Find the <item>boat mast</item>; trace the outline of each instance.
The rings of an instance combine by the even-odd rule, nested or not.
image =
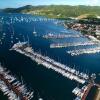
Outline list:
[[[24,84],[22,75],[21,78],[22,86]]]
[[[25,43],[25,36],[23,34],[23,40]]]
[[[28,45],[29,47],[29,36],[27,34],[27,39]]]

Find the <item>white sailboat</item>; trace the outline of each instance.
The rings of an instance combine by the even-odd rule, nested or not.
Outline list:
[[[100,29],[97,25],[96,28],[96,33],[94,33],[98,36],[100,36]]]
[[[35,31],[35,27],[33,33],[35,35],[38,33]]]

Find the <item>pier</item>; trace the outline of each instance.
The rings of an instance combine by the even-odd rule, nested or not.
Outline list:
[[[82,95],[82,100],[86,100],[86,98],[88,94],[93,86],[93,84],[92,83],[88,84],[87,88],[88,87],[83,96]]]
[[[71,68],[54,60],[46,56],[44,56],[36,52],[33,52],[35,51],[31,48],[33,47],[31,47],[26,43],[28,42],[19,42],[15,44],[14,45],[10,50],[15,50],[15,51],[25,55],[32,59],[32,60],[37,62],[37,63],[42,65],[49,69],[53,69],[55,71],[59,73],[65,77],[69,78],[70,80],[74,80],[82,84],[83,84],[88,81],[89,77],[88,75],[82,72],[80,72],[76,70],[73,68]]]
[[[56,43],[50,44],[50,48],[64,48],[74,46],[88,46],[97,45],[99,43],[93,42],[87,41],[89,42],[83,42],[71,43]]]
[[[90,84],[85,85],[80,89],[81,88],[77,87],[71,92],[74,93],[77,97],[74,99],[77,100],[86,100],[86,98],[87,96],[94,84],[92,83],[88,83]]]
[[[5,94],[3,95],[7,95],[8,99],[11,100],[31,100],[33,97],[33,92],[26,88],[26,86],[22,83],[17,80],[13,75],[10,75],[10,71],[5,71],[7,70],[0,65],[0,90]]]
[[[76,56],[84,54],[92,54],[99,53],[100,51],[100,47],[95,47],[93,48],[80,49],[76,50],[65,51],[69,54],[71,54],[71,56]]]
[[[82,37],[82,35],[76,34],[57,34],[49,33],[47,34],[42,36],[43,38],[48,39],[57,39],[70,38],[77,38]]]
[[[99,90],[100,88],[100,84],[96,83],[95,84],[95,80],[96,76],[95,75],[97,74],[93,74],[92,73],[91,78],[88,82],[87,84],[86,84],[80,89],[78,85],[77,87],[73,89],[72,93],[76,95],[77,97],[76,96],[75,100],[86,100],[87,96],[88,98],[89,93],[93,87],[95,87],[96,86]],[[98,95],[98,97],[99,97],[99,96]]]

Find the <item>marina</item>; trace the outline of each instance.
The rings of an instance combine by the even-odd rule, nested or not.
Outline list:
[[[88,83],[90,84],[84,85],[81,89],[78,87],[74,88],[72,92],[73,93],[77,96],[75,99],[76,100],[88,100],[86,99],[87,97],[87,96],[91,89],[94,85],[93,83]]]
[[[82,37],[82,35],[76,34],[70,35],[72,34],[62,34],[64,33],[60,34],[55,34],[49,33],[45,35],[43,35],[43,38],[48,39],[57,39],[70,38],[77,38]]]
[[[33,100],[43,99],[44,100],[63,100],[67,99],[72,100],[72,99],[77,97],[78,98],[83,97],[85,93],[79,92],[78,94],[72,93],[72,91],[76,86],[77,82],[78,83],[82,85],[82,87],[88,84],[90,77],[92,72],[96,74],[99,70],[98,66],[97,64],[94,71],[94,68],[91,72],[91,69],[95,66],[92,66],[96,61],[94,63],[94,59],[93,55],[92,58],[93,62],[91,66],[91,60],[90,59],[88,64],[87,64],[89,57],[86,59],[85,55],[83,58],[79,56],[70,56],[70,54],[66,53],[68,50],[75,50],[78,48],[82,49],[79,47],[85,48],[89,49],[89,47],[94,48],[96,47],[94,46],[99,46],[99,42],[93,41],[89,38],[92,41],[88,41],[87,36],[83,37],[79,33],[72,30],[65,30],[62,26],[56,25],[55,24],[57,20],[47,20],[44,18],[39,17],[35,17],[28,15],[10,15],[6,17],[4,15],[2,19],[0,16],[0,21],[2,21],[3,27],[0,36],[1,43],[0,46],[0,61],[4,60],[5,63],[9,66],[8,69],[10,68],[11,72],[15,73],[16,74],[20,77],[22,75],[24,79],[25,77],[25,82],[31,84],[32,88],[35,89],[34,95],[32,99]],[[47,38],[47,39],[41,36],[49,35],[49,32],[51,32],[51,35],[57,36],[58,35],[65,35],[69,37],[61,37]],[[1,85],[6,87],[9,92],[9,95],[11,92],[11,96],[12,98],[12,93],[3,81],[2,80]],[[24,41],[29,35],[31,47],[28,42],[18,42],[20,41]],[[50,48],[50,44],[55,44],[59,46],[57,47],[53,47],[55,49],[51,49],[52,47]],[[14,100],[16,97],[16,93],[14,91]],[[5,91],[1,89],[5,95],[6,95]],[[12,50],[10,52],[9,50],[12,46]],[[78,37],[74,37],[75,35],[80,36]],[[15,86],[17,84],[16,80],[15,82]],[[68,43],[66,43],[66,40],[68,40]],[[73,48],[68,48],[67,48],[68,46]],[[81,86],[79,89],[82,90]],[[63,40],[64,38],[64,44],[63,42],[62,44]],[[24,86],[27,88],[27,85]],[[17,97],[18,100],[20,98],[18,97]],[[68,94],[67,98],[66,94]],[[72,41],[72,43],[69,42]],[[76,47],[75,49],[73,47]],[[96,56],[95,59],[97,59]],[[61,34],[59,33],[62,32]],[[34,98],[35,95],[35,99]]]
[[[72,80],[74,80],[80,83],[84,84],[89,78],[90,77],[86,74],[82,72],[80,72],[67,66],[55,61],[52,59],[48,57],[44,56],[43,56],[40,54],[36,52],[34,52],[34,50],[27,44],[29,43],[23,42],[19,42],[15,44],[14,45],[11,49],[12,50],[14,50],[29,57],[33,60],[35,61],[39,64],[41,64],[49,69],[52,69],[66,77]]]
[[[92,48],[83,49],[73,50],[67,51],[68,54],[71,54],[71,56],[76,56],[84,54],[92,54],[99,53],[100,51],[100,47],[94,47]]]
[[[5,95],[8,97],[8,100],[31,100],[33,97],[33,92],[28,89],[27,89],[26,85],[18,81],[14,76],[9,73],[12,73],[8,70],[7,70],[0,65],[0,89],[4,94]]]
[[[50,44],[50,48],[64,48],[74,46],[74,47],[79,46],[88,46],[99,45],[99,43],[88,41],[90,42],[82,42],[70,43],[56,43]]]
[[[82,99],[85,93],[88,88],[87,84],[86,86],[85,84],[81,89],[77,87],[73,89],[72,93],[73,93],[77,96],[75,100],[84,100]]]

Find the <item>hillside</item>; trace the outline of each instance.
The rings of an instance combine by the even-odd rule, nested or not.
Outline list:
[[[3,10],[4,12],[13,13],[20,13],[33,14],[42,15],[55,18],[62,18],[73,17],[77,17],[83,15],[91,15],[91,14],[95,16],[95,15],[100,16],[100,6],[85,6],[81,5],[77,6],[61,5],[56,5],[44,6],[46,5],[42,6],[34,6],[28,5],[23,7],[17,8],[8,8]]]

